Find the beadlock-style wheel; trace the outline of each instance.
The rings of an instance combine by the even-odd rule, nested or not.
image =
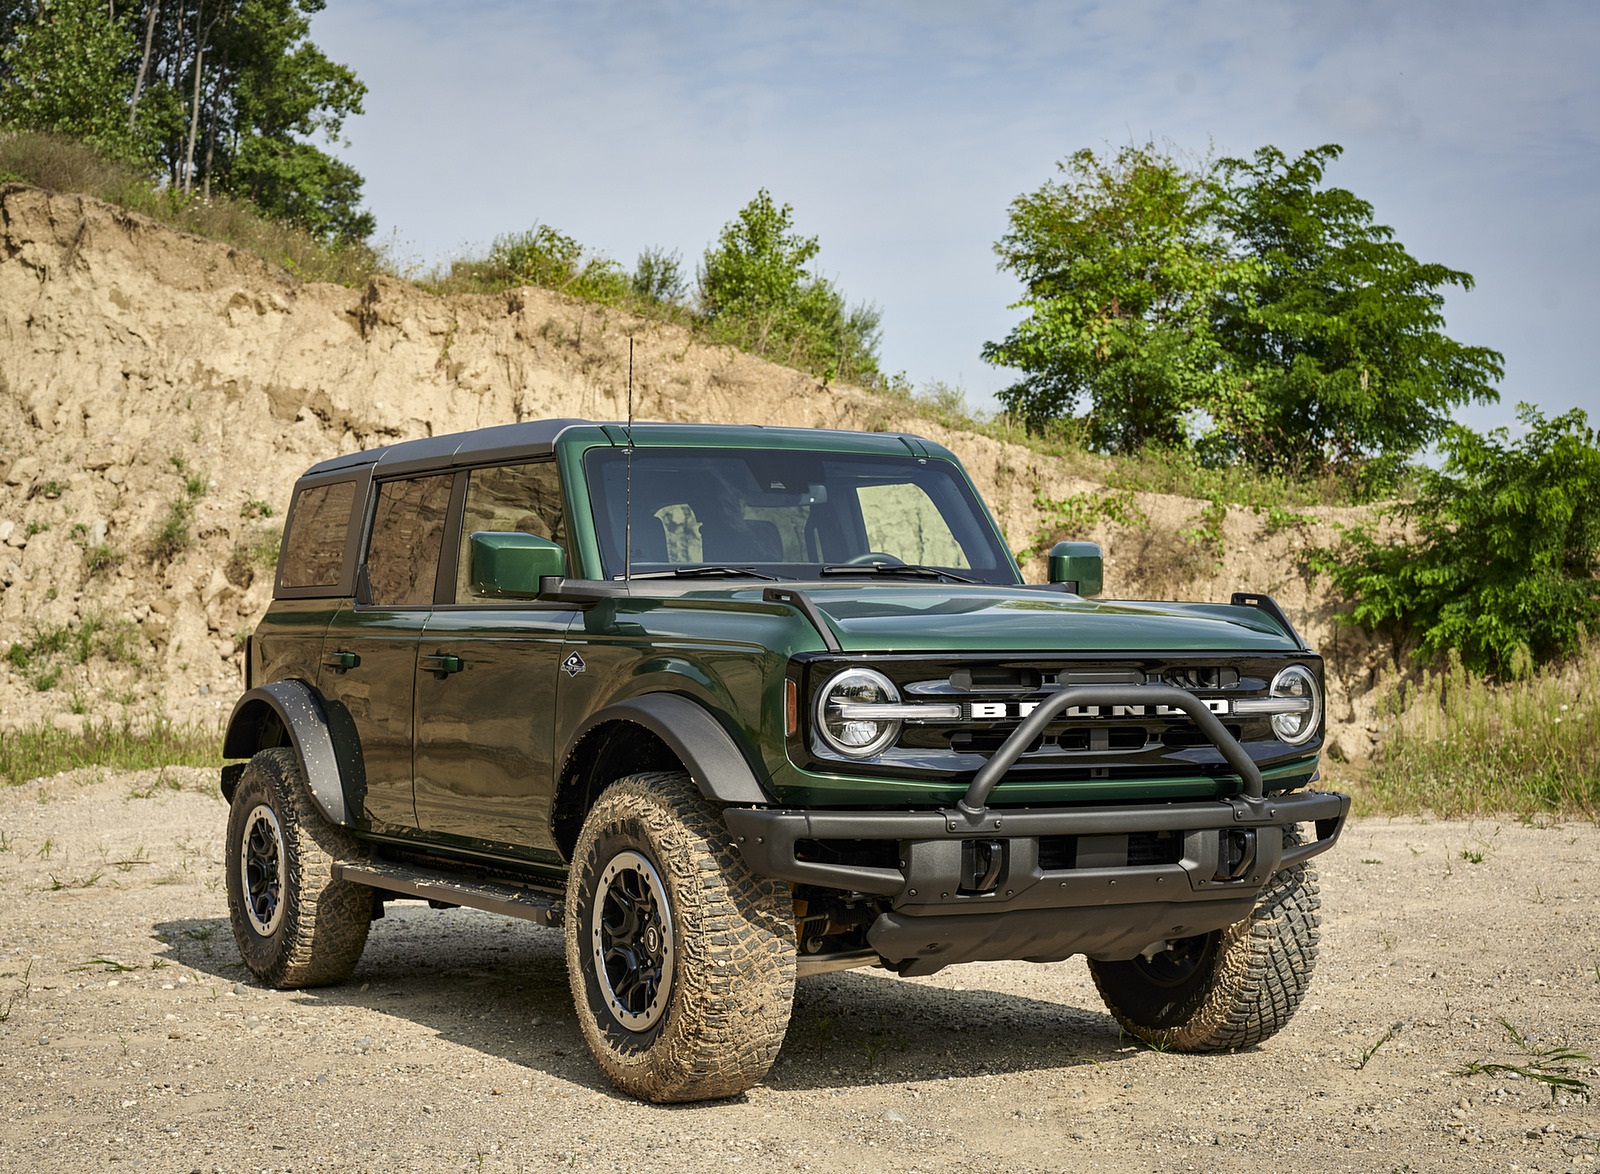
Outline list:
[[[257,934],[267,937],[276,931],[282,920],[286,854],[281,826],[272,808],[258,803],[246,817],[244,834],[241,840],[238,865],[246,915]]]
[[[600,875],[598,889],[601,895],[591,934],[596,973],[611,1013],[622,1026],[636,1032],[645,1031],[660,1019],[671,991],[674,960],[672,918],[665,888],[657,871],[647,858],[634,851],[624,851],[612,858]]]

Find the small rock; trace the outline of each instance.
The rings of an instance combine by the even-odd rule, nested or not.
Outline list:
[[[907,1118],[897,1110],[890,1109],[882,1114],[882,1120],[889,1122],[898,1123],[902,1124],[907,1123]]]
[[[0,520],[0,543],[5,543],[10,539],[16,527],[14,521],[8,519],[6,520]]]
[[[100,546],[105,544],[108,535],[109,523],[105,518],[96,518],[89,524],[88,533],[88,541],[91,546]]]
[[[231,993],[237,996],[242,996],[248,993],[248,989],[242,984],[236,983],[233,987]]]

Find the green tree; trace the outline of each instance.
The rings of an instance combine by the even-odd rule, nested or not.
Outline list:
[[[872,306],[848,306],[839,290],[809,268],[819,250],[817,238],[795,232],[791,205],[776,205],[764,187],[720,233],[717,243],[706,251],[698,275],[698,302],[701,315],[714,334],[753,351],[829,377],[866,382],[876,378],[879,312]]]
[[[373,218],[359,208],[362,178],[352,167],[330,154],[349,115],[361,113],[365,87],[348,67],[333,62],[309,40],[310,18],[324,7],[324,0],[150,0],[118,7],[100,0],[0,0],[0,117],[15,125],[66,133],[165,173],[168,190],[181,195],[223,193],[248,200],[268,215],[298,224],[327,241],[359,240],[372,233]]]
[[[1343,151],[1327,144],[1291,160],[1273,146],[1259,149],[1252,160],[1222,159],[1214,216],[1236,250],[1257,262],[1249,289],[1218,301],[1217,332],[1248,395],[1214,410],[1234,449],[1257,467],[1307,474],[1358,464],[1386,454],[1403,459],[1445,434],[1451,410],[1468,402],[1497,400],[1493,382],[1502,375],[1502,357],[1491,349],[1463,345],[1443,334],[1443,287],[1473,288],[1471,274],[1414,259],[1386,226],[1374,223],[1372,206],[1345,189],[1323,186],[1324,171]]]
[[[1239,286],[1247,267],[1230,255],[1211,218],[1209,167],[1190,169],[1150,144],[1125,147],[1106,160],[1085,149],[1057,165],[1063,178],[1017,198],[1010,209],[1010,231],[995,245],[1001,267],[1022,279],[1026,295],[1013,305],[1027,314],[1002,342],[984,344],[984,360],[1023,371],[1026,377],[1000,393],[1001,402],[1036,428],[1087,407],[1092,442],[1110,451],[1128,451],[1149,444],[1183,445],[1191,413],[1225,398],[1228,369],[1210,325],[1214,304],[1223,291]]]
[[[1102,448],[1127,451],[1150,444],[1195,445],[1206,459],[1304,475],[1359,469],[1375,459],[1403,460],[1442,435],[1453,407],[1495,398],[1502,357],[1488,348],[1465,346],[1443,334],[1443,287],[1472,288],[1470,274],[1414,259],[1384,226],[1374,223],[1372,206],[1344,189],[1323,186],[1324,172],[1342,148],[1322,146],[1291,160],[1272,146],[1252,158],[1188,166],[1148,145],[1123,148],[1109,159],[1082,150],[1059,165],[1066,178],[1013,201],[1009,232],[996,245],[1001,267],[1023,280],[1025,318],[1003,341],[984,345],[984,359],[1025,372],[1000,398],[1034,428],[1087,408],[1090,437]]]
[[[214,136],[208,132],[208,158],[214,137],[222,150],[212,165],[222,189],[249,199],[268,214],[290,220],[327,239],[362,240],[375,228],[372,216],[357,209],[363,180],[353,168],[328,154],[311,140],[338,143],[346,117],[361,113],[366,88],[348,67],[333,62],[309,40],[310,16],[325,7],[325,0],[236,0],[224,16],[220,47],[220,87],[233,95],[218,114],[222,124]]]
[[[1355,599],[1352,618],[1370,628],[1388,624],[1419,641],[1421,656],[1431,658],[1457,648],[1464,664],[1475,671],[1520,677],[1534,664],[1558,660],[1578,650],[1582,626],[1593,634],[1600,623],[1600,445],[1583,412],[1575,410],[1548,422],[1532,405],[1518,405],[1527,433],[1513,442],[1503,428],[1482,436],[1459,426],[1448,426],[1441,443],[1442,470],[1419,469],[1420,489],[1414,500],[1388,511],[1412,530],[1415,538],[1380,541],[1366,528],[1349,530],[1338,549],[1318,551],[1315,565]]]
[[[37,4],[7,3],[0,11],[0,121],[20,128],[45,131],[77,138],[120,158],[140,160],[150,145],[129,123],[127,109],[134,79],[127,67],[136,50],[129,32],[112,18],[101,0],[45,0]]]

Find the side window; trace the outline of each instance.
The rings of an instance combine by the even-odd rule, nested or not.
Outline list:
[[[453,475],[447,474],[381,483],[366,562],[373,604],[383,606],[423,606],[432,604]]]
[[[472,594],[470,587],[470,534],[482,531],[519,531],[547,538],[565,547],[567,534],[558,469],[554,461],[539,462],[473,470],[470,474],[465,503],[457,568],[456,598],[458,602],[503,602]]]
[[[340,581],[345,543],[354,502],[355,482],[347,481],[316,486],[302,491],[295,501],[283,545],[280,584],[286,588],[304,588],[335,585]]]

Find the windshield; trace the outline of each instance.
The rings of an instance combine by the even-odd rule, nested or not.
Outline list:
[[[965,478],[949,462],[887,455],[799,452],[788,450],[635,448],[631,476],[631,570],[634,575],[727,574],[745,571],[778,578],[812,579],[824,576],[901,577],[895,567],[924,568],[921,576],[997,584],[1016,584],[1015,568]],[[606,577],[621,577],[629,489],[626,451],[615,448],[594,448],[585,457],[587,480]]]

